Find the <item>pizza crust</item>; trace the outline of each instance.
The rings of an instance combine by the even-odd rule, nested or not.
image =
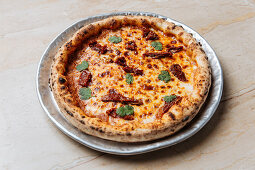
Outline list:
[[[51,71],[50,81],[50,85],[54,95],[54,97],[61,111],[66,118],[73,125],[83,132],[95,136],[105,139],[122,142],[137,142],[148,141],[164,137],[173,134],[179,130],[192,120],[198,112],[200,108],[205,101],[211,84],[211,72],[208,59],[200,44],[198,44],[191,34],[187,33],[182,27],[158,18],[143,16],[115,16],[85,26],[80,29],[63,45],[55,56]],[[121,127],[116,127],[98,118],[94,118],[86,116],[68,90],[67,83],[65,75],[67,62],[70,55],[87,39],[94,35],[96,35],[103,29],[115,29],[126,25],[149,26],[162,31],[166,34],[173,34],[187,46],[187,53],[188,53],[196,58],[198,65],[194,73],[195,74],[193,82],[195,82],[194,89],[198,93],[194,93],[191,100],[182,105],[178,105],[174,106],[174,110],[180,114],[174,121],[169,114],[165,114],[160,122],[156,122],[148,128],[144,129],[131,122]]]

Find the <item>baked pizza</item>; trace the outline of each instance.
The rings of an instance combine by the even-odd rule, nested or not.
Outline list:
[[[51,69],[50,84],[55,99],[61,111],[67,120],[74,126],[85,133],[105,139],[122,142],[139,142],[152,140],[171,135],[178,131],[194,118],[207,97],[211,82],[211,72],[207,57],[200,44],[193,38],[192,34],[187,33],[183,28],[165,20],[153,17],[145,16],[114,16],[82,27],[61,47],[56,55]]]

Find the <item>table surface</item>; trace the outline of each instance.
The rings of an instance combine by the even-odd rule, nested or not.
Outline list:
[[[239,0],[233,1],[229,0],[201,1],[197,0],[191,1],[182,0],[178,1],[155,0],[145,1],[140,0],[132,1],[115,1],[111,0],[103,1],[60,1],[56,0],[40,1],[0,1],[0,81],[0,115],[0,169],[104,169],[189,169],[255,169],[255,73],[255,47],[255,0]],[[103,13],[117,12],[118,11],[145,11],[157,13],[164,15],[186,24],[198,32],[211,44],[218,56],[224,72],[224,88],[223,97],[218,109],[213,117],[207,125],[193,137],[177,145],[157,151],[135,156],[119,156],[102,153],[92,150],[72,140],[57,129],[43,111],[37,98],[35,83],[36,71],[38,63],[42,54],[51,40],[71,24],[85,17]]]

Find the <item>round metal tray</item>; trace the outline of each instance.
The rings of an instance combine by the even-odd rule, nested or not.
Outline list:
[[[215,53],[208,43],[199,34],[189,27],[175,20],[157,14],[144,12],[117,12],[119,13],[104,14],[86,18],[72,25],[56,37],[50,44],[43,54],[38,66],[36,84],[37,82],[37,91],[39,99],[43,109],[55,125],[63,132],[75,140],[88,147],[103,152],[121,155],[134,155],[152,151],[171,146],[185,140],[193,135],[201,129],[211,118],[218,106],[222,95],[223,83],[223,76],[221,67],[218,59]],[[67,121],[62,115],[56,103],[49,87],[49,83],[48,83],[50,72],[50,68],[54,57],[59,48],[80,28],[85,25],[116,15],[138,15],[158,17],[182,26],[187,32],[192,33],[198,42],[200,42],[209,59],[212,70],[212,85],[207,100],[197,116],[191,121],[189,125],[185,127],[177,133],[171,136],[161,139],[148,142],[136,143],[121,143],[102,139],[83,133],[67,122]]]

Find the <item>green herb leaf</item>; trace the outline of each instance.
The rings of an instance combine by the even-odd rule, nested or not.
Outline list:
[[[155,50],[161,51],[162,49],[162,43],[155,41],[154,40],[151,44],[151,46],[155,48]]]
[[[168,71],[161,71],[161,74],[158,75],[158,78],[166,83],[168,83],[171,79],[171,77]]]
[[[113,36],[108,39],[108,40],[113,43],[118,43],[122,41],[122,38],[120,37]]]
[[[165,102],[169,102],[173,101],[176,97],[176,95],[171,95],[169,96],[164,96],[164,98],[163,98]]]
[[[127,115],[131,115],[134,114],[134,108],[132,106],[126,105],[123,107],[119,107],[116,111],[116,112],[119,116],[123,117]]]
[[[86,88],[80,88],[79,93],[81,100],[87,100],[92,97],[91,94],[92,93],[90,88],[84,87]]]
[[[132,84],[133,80],[133,76],[129,73],[127,73],[126,76],[126,81],[128,84]]]
[[[82,63],[76,66],[76,68],[79,72],[80,71],[84,70],[88,68],[89,64],[87,61],[83,61]]]

